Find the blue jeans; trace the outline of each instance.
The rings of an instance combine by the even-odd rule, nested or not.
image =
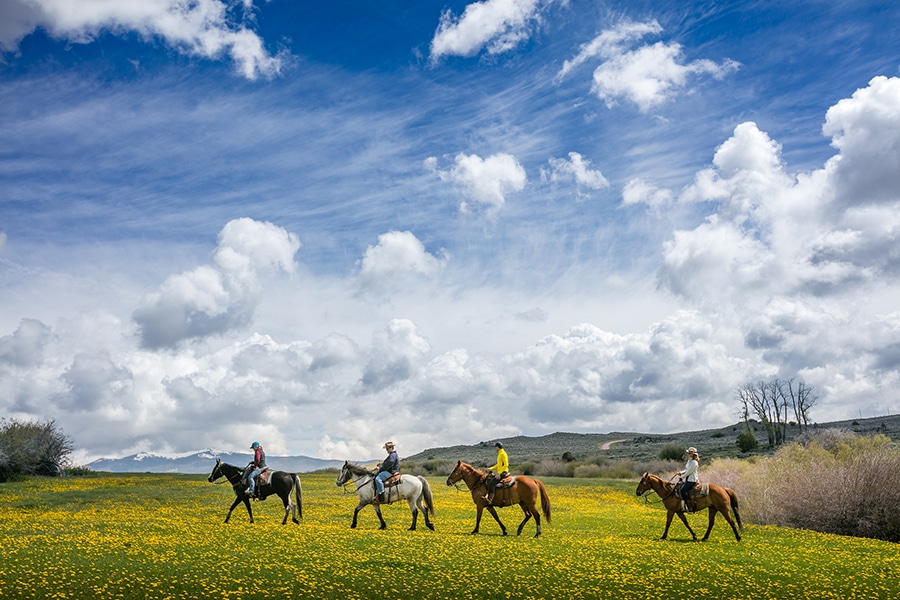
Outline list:
[[[693,487],[696,486],[696,482],[690,481],[686,481],[681,488],[681,492],[682,500],[686,502],[688,501],[690,492]]]
[[[251,496],[255,491],[255,478],[263,471],[265,467],[261,467],[263,468],[258,468],[252,471],[248,477],[248,486]]]
[[[387,471],[384,471],[377,474],[375,478],[375,484],[377,493],[380,494],[384,493],[384,481],[390,478],[393,474]]]

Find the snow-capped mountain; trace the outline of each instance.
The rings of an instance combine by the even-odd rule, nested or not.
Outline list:
[[[140,472],[163,473],[205,474],[210,473],[215,463],[216,457],[227,463],[239,466],[245,466],[252,457],[250,453],[221,452],[213,450],[204,450],[188,454],[168,456],[146,452],[120,458],[102,458],[85,465],[94,471],[113,472]],[[277,456],[267,455],[267,462],[271,469],[300,473],[341,467],[344,461],[320,459],[304,456]]]

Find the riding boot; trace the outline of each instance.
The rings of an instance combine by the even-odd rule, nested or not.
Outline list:
[[[383,492],[378,494],[378,498],[377,499],[378,503],[384,503],[385,501],[385,493]]]
[[[682,512],[691,512],[689,509],[687,502],[684,500],[682,500]]]

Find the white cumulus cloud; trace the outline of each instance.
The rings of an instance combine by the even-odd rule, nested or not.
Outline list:
[[[417,275],[428,277],[438,274],[444,267],[448,260],[445,254],[439,258],[428,252],[422,243],[411,231],[392,231],[379,236],[377,246],[368,246],[360,263],[360,277],[365,287],[379,287],[393,279],[407,275]]]
[[[220,0],[196,0],[189,2],[178,0],[10,0],[0,3],[0,49],[14,51],[22,38],[39,28],[45,29],[52,37],[76,43],[89,43],[104,32],[120,35],[134,31],[147,40],[159,39],[172,48],[187,55],[216,59],[226,53],[236,64],[237,70],[248,79],[278,75],[283,65],[283,56],[271,56],[265,48],[262,39],[243,24],[235,23],[228,13],[232,2]],[[244,12],[249,15],[253,7],[253,0],[243,0]]]
[[[543,10],[555,0],[485,0],[467,5],[462,15],[457,17],[448,9],[442,13],[439,25],[431,42],[430,54],[432,62],[444,56],[473,56],[486,47],[488,54],[499,54],[514,48],[528,39]]]
[[[149,349],[172,346],[183,340],[218,334],[247,324],[252,317],[257,301],[259,275],[268,272],[294,272],[293,256],[301,245],[296,235],[272,224],[241,218],[228,223],[219,234],[219,244],[214,254],[214,265],[202,265],[190,271],[169,276],[157,291],[146,294],[132,316],[140,329],[142,344]]]
[[[425,161],[426,167],[432,169],[441,179],[455,184],[464,190],[468,198],[486,207],[489,214],[493,214],[505,205],[507,193],[524,190],[527,179],[525,169],[514,156],[506,153],[498,153],[483,159],[479,156],[460,153],[455,158],[455,165],[447,170],[437,169],[437,158],[431,157]],[[459,203],[459,210],[464,213],[469,212],[469,204],[464,200]]]
[[[598,59],[602,63],[594,70],[592,91],[610,107],[615,106],[619,100],[627,100],[637,105],[642,112],[646,112],[662,104],[687,87],[690,77],[705,75],[721,78],[738,68],[738,63],[727,59],[720,63],[705,59],[684,62],[683,51],[680,44],[659,42],[632,49],[633,43],[647,35],[662,33],[662,28],[655,20],[643,23],[624,22],[615,28],[603,32],[590,42],[582,46],[578,54],[572,59],[565,61],[557,76],[558,81],[581,64],[591,59]]]

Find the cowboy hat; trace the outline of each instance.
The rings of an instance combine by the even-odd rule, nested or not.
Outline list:
[[[693,447],[690,447],[685,451],[689,454],[698,454],[697,449]]]
[[[385,449],[392,448],[394,447],[394,443],[389,441],[390,442],[386,442],[383,447]]]

